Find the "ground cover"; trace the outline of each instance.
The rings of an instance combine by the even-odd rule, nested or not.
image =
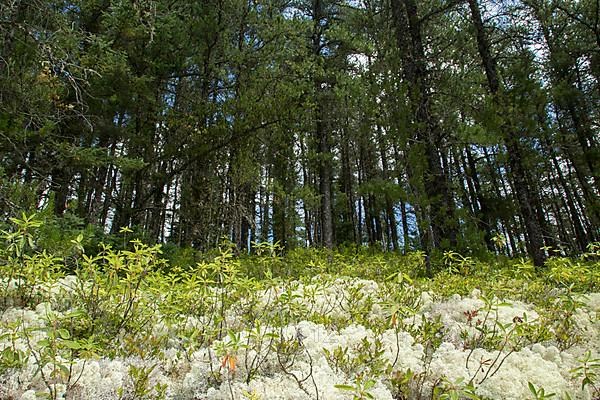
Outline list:
[[[273,246],[264,245],[262,254],[249,258],[234,257],[230,247],[191,266],[174,266],[164,261],[160,248],[133,242],[128,250],[105,249],[93,257],[80,253],[66,265],[65,259],[40,251],[27,251],[27,235],[21,235],[3,248],[0,287],[0,399],[308,399],[597,399],[600,395],[600,275],[597,246],[580,259],[553,257],[542,271],[523,260],[483,262],[451,252],[445,254],[434,278],[422,278],[424,256],[418,252],[407,255],[333,254],[299,251],[282,259]]]

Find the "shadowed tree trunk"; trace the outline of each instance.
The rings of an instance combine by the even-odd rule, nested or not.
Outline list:
[[[422,232],[423,246],[428,253],[437,248],[448,248],[456,245],[457,230],[453,214],[454,206],[454,198],[448,184],[449,180],[442,166],[442,140],[441,131],[432,109],[431,89],[429,85],[429,76],[422,35],[422,21],[419,17],[416,1],[411,0],[392,1],[392,14],[394,18],[396,30],[396,39],[402,62],[402,74],[408,88],[414,134],[414,139],[409,150],[412,154],[411,161],[418,160],[422,163],[420,174],[412,179],[419,182],[414,185],[425,203],[420,205],[424,213]]]
[[[485,72],[489,91],[498,107],[498,114],[502,121],[501,131],[507,152],[509,170],[514,182],[515,194],[520,212],[523,217],[528,239],[527,244],[528,252],[536,266],[543,266],[546,257],[544,250],[543,228],[536,214],[535,206],[538,202],[529,181],[527,171],[523,163],[525,155],[517,133],[515,127],[510,124],[502,113],[506,108],[502,98],[501,88],[495,61],[490,52],[490,47],[484,27],[479,6],[477,0],[468,0],[477,41],[478,49]]]

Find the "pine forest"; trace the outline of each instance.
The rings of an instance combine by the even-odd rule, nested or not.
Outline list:
[[[600,0],[0,0],[0,399],[397,399],[600,399]]]

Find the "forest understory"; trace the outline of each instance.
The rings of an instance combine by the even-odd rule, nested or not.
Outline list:
[[[424,251],[401,254],[357,247],[340,251],[299,249],[284,254],[280,246],[267,243],[255,244],[256,255],[234,256],[234,243],[226,242],[211,254],[144,244],[126,229],[109,244],[96,243],[82,231],[48,229],[38,215],[11,220],[12,229],[5,232],[0,254],[0,399],[111,399],[397,399],[596,399],[600,397],[600,245],[592,245],[579,258],[550,257],[541,269],[525,259],[510,259],[490,255],[484,260],[449,251],[432,261],[434,274],[429,277]]]
[[[230,399],[600,399],[600,3],[596,0],[203,0],[2,0],[0,8],[0,400],[61,399]]]

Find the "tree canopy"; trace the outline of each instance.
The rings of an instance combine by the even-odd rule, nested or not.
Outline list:
[[[188,3],[170,0],[16,0],[0,3],[0,211],[8,218],[21,209],[48,208],[59,217],[69,213],[116,233],[122,227],[140,227],[152,240],[207,250],[227,238],[241,251],[251,251],[251,242],[278,241],[283,247],[369,245],[388,250],[458,250],[466,252],[490,251],[514,256],[526,253],[540,266],[554,249],[568,255],[581,253],[589,243],[600,240],[600,112],[600,13],[598,1],[534,0],[497,1],[476,0],[209,0]]]

